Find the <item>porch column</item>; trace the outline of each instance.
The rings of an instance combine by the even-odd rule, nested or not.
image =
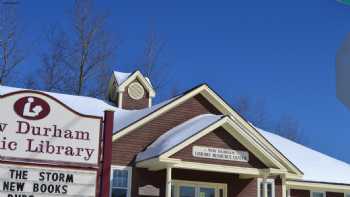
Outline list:
[[[282,182],[282,197],[287,197],[287,191],[286,180],[286,176],[284,175],[281,176]]]
[[[263,175],[263,183],[262,181],[263,185],[263,197],[268,197],[268,192],[267,183],[267,179],[269,175],[268,171],[266,170]]]
[[[171,184],[172,176],[172,168],[168,167],[166,169],[166,193],[165,197],[171,197],[171,186],[172,182]]]
[[[266,178],[264,178],[263,181],[263,197],[268,197],[268,191]]]

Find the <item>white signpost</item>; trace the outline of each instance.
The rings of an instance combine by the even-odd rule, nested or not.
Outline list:
[[[8,165],[0,164],[0,196],[15,197],[21,196],[22,197],[43,197],[66,196],[92,197],[96,195],[97,171],[72,170],[68,169],[50,168],[35,167],[16,165]]]
[[[86,116],[77,113],[51,97],[40,93],[32,92],[20,92],[0,97],[0,152],[1,160],[16,160],[48,162],[52,162],[68,164],[97,166],[99,159],[101,125],[102,119],[98,117]]]
[[[246,151],[241,151],[229,149],[217,148],[211,147],[197,146],[193,146],[192,151],[192,155],[195,157],[211,159],[222,160],[235,161],[244,162],[248,162],[249,160],[249,153]]]

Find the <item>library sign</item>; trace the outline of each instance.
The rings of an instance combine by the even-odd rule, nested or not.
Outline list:
[[[209,159],[222,160],[232,161],[247,162],[249,161],[249,153],[246,151],[235,150],[229,149],[211,147],[199,146],[193,146],[192,151],[193,158],[194,157],[205,158]]]
[[[59,101],[47,95],[41,93],[24,91],[10,94],[0,97],[0,156],[4,159],[10,158],[13,159],[34,160],[50,162],[59,162],[68,164],[97,165],[99,157],[101,123],[102,119],[97,117],[84,116],[72,110]]]
[[[72,196],[77,196],[92,197],[96,195],[96,184],[97,172],[95,171],[74,170],[54,168],[47,168],[13,165],[6,165],[0,164],[0,174],[1,178],[0,183],[0,196],[15,197],[36,197]]]
[[[96,196],[96,190],[98,179],[97,173],[99,166],[101,141],[100,141],[102,118],[80,114],[49,95],[40,92],[28,91],[20,91],[0,96],[0,197],[5,196],[9,197],[62,196]],[[56,168],[56,166],[63,166],[66,168]],[[55,166],[53,169],[49,166]],[[8,163],[16,163],[12,165]],[[67,168],[75,168],[74,170]]]

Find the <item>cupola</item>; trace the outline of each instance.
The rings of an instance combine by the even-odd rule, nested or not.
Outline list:
[[[122,72],[114,71],[109,84],[108,99],[116,104],[119,108],[132,110],[141,109],[147,108],[152,106],[152,100],[155,96],[155,92],[152,86],[151,82],[148,78],[143,76],[144,75],[138,70],[132,73],[126,73]]]

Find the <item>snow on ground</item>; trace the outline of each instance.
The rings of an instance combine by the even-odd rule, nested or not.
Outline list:
[[[138,154],[136,160],[140,161],[152,158],[158,156],[162,154],[191,137],[200,132],[207,127],[212,124],[218,121],[222,116],[222,115],[207,114],[203,114],[195,117],[173,128],[166,132],[162,135],[148,147],[145,151]]]

